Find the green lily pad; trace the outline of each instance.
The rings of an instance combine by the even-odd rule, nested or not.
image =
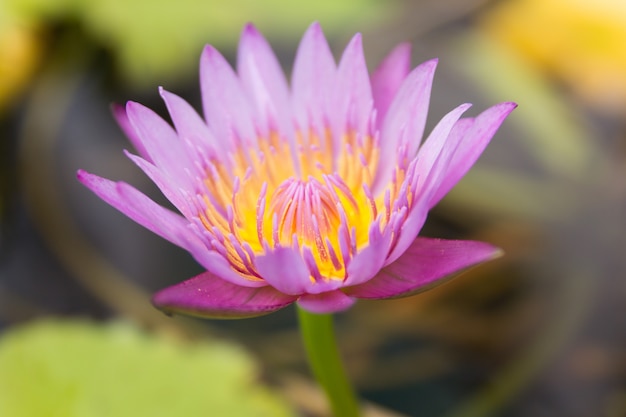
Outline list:
[[[219,341],[184,343],[170,338],[148,335],[127,324],[98,325],[84,321],[43,321],[8,331],[0,340],[0,415],[16,417],[161,417],[228,416],[281,417],[294,415],[276,394],[259,384],[257,367],[248,354],[239,346]]]

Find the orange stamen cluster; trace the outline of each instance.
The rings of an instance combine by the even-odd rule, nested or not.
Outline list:
[[[259,139],[257,149],[239,149],[229,154],[227,163],[214,161],[208,164],[204,184],[206,192],[202,197],[204,208],[199,217],[206,230],[212,235],[215,246],[239,272],[254,279],[259,277],[254,268],[254,257],[273,247],[290,246],[299,248],[308,264],[315,264],[315,279],[344,279],[348,260],[361,248],[367,245],[369,227],[386,205],[382,198],[377,202],[371,194],[370,189],[378,162],[379,151],[375,138],[371,136],[361,137],[354,134],[345,135],[337,157],[333,157],[331,134],[317,135],[310,131],[308,135],[297,134],[295,144],[291,144],[275,133]]]

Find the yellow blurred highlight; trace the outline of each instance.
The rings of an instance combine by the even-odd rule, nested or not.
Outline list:
[[[2,22],[0,25],[0,114],[9,107],[12,100],[24,89],[31,78],[40,59],[41,51],[40,41],[35,31],[31,28],[15,22]]]
[[[626,105],[626,29],[626,2],[622,0],[510,0],[501,3],[482,19],[482,27],[491,36],[515,50],[529,60],[560,78],[579,95],[592,104],[608,111],[617,112],[623,111]]]

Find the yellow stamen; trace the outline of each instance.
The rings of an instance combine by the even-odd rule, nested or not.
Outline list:
[[[321,138],[312,131],[305,135],[298,131],[293,148],[275,132],[258,140],[258,151],[241,149],[230,155],[229,164],[215,162],[207,172],[204,182],[208,194],[202,197],[207,210],[199,214],[203,226],[221,242],[229,260],[241,273],[254,275],[253,264],[241,247],[248,244],[253,254],[262,254],[267,246],[290,246],[297,242],[298,247],[309,247],[321,276],[327,279],[344,279],[346,245],[361,248],[368,244],[369,228],[379,212],[385,211],[383,198],[375,199],[369,193],[379,156],[379,150],[371,136],[359,138],[353,133],[344,135],[340,153],[333,162],[332,153],[332,137],[328,129]],[[392,191],[393,196],[397,195],[402,172],[396,172],[396,182]],[[341,227],[347,235],[340,236]]]

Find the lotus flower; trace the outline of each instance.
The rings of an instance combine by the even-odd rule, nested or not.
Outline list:
[[[156,293],[152,302],[164,312],[223,318],[248,317],[270,313],[295,302],[310,313],[332,313],[348,308],[358,299],[379,299],[411,295],[437,284],[454,273],[497,256],[500,250],[488,244],[474,241],[456,241],[417,237],[429,211],[475,163],[506,116],[516,107],[514,103],[501,103],[472,118],[460,118],[471,105],[463,104],[445,116],[422,142],[436,60],[427,61],[410,71],[410,46],[404,43],[393,50],[370,77],[367,70],[359,33],[352,38],[336,65],[320,26],[315,23],[305,33],[297,51],[290,87],[269,44],[251,24],[241,34],[236,73],[217,50],[208,45],[201,55],[200,76],[203,118],[183,99],[161,88],[174,128],[146,107],[134,102],[114,109],[116,117],[140,155],[126,154],[158,187],[181,214],[162,207],[125,182],[114,182],[80,170],[77,178],[102,199],[148,229],[188,251],[207,271]]]

